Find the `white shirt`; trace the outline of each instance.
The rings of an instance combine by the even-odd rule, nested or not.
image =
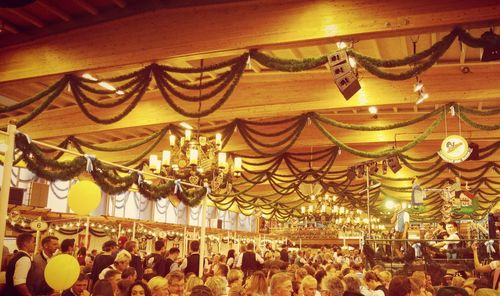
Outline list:
[[[236,267],[241,268],[243,259],[243,254],[245,253],[239,254],[242,255],[238,257],[238,261],[237,262]],[[260,263],[261,264],[265,263],[264,262],[263,258],[257,253],[255,253],[255,257],[256,261]]]
[[[16,262],[15,269],[13,277],[13,285],[15,286],[19,285],[26,284],[26,280],[32,263],[31,260],[31,256],[26,252],[21,250],[18,252],[23,252],[27,254],[29,256],[24,256],[22,257]]]
[[[99,273],[99,278],[100,280],[104,280],[105,275],[107,271],[112,270],[116,270],[116,268],[113,263],[112,265],[109,266],[111,267],[108,267],[102,270],[100,274]]]
[[[489,265],[492,270],[497,269],[495,268],[500,268],[500,261],[496,260],[491,262],[490,261]]]
[[[452,234],[446,239],[446,243],[444,247],[445,248],[447,249],[449,245],[456,244],[458,244],[460,241],[460,237],[459,237],[457,232],[456,232]]]
[[[403,212],[397,215],[399,216],[400,214],[404,215],[402,217],[403,221],[403,225],[407,223],[410,223],[410,216],[408,212],[404,211]],[[405,230],[403,229],[398,229],[398,219],[396,219],[395,227],[394,228],[396,232],[402,232]]]

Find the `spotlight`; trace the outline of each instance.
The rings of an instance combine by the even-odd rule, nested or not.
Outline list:
[[[378,110],[379,109],[375,106],[370,106],[368,109],[369,113],[372,114],[377,114]]]
[[[397,156],[394,155],[387,159],[387,163],[390,168],[391,169],[393,173],[397,173],[402,167],[400,164]]]
[[[354,167],[349,167],[347,172],[347,176],[348,180],[351,180],[355,178],[356,176],[356,172]]]
[[[356,73],[353,70],[353,68],[350,63],[348,55],[345,49],[342,49],[328,56],[328,61],[336,84],[339,89],[346,100],[349,100],[357,91],[361,89]]]
[[[372,162],[368,164],[369,168],[369,174],[372,175],[377,173],[378,171],[378,163],[376,162]]]
[[[342,41],[336,43],[338,49],[343,49],[347,48],[347,43]]]
[[[360,165],[356,167],[356,176],[359,178],[363,178],[363,177],[365,174],[365,167],[364,165]]]
[[[481,61],[484,62],[492,61],[496,60],[500,60],[500,46],[488,46],[484,47],[483,53],[481,57]],[[495,34],[492,30],[486,32],[481,35],[481,39],[492,41],[493,44],[495,41],[500,39],[500,35]]]
[[[384,159],[382,162],[382,171],[383,175],[387,174],[388,165],[387,164],[387,160]]]
[[[390,210],[392,210],[395,206],[394,201],[390,200],[387,200],[385,204],[386,208]]]

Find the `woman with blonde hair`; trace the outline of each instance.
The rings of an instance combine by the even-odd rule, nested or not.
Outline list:
[[[378,276],[381,281],[381,283],[385,286],[387,290],[389,289],[389,285],[392,279],[392,274],[388,271],[382,271],[378,273]]]
[[[225,280],[222,277],[218,276],[212,276],[206,280],[205,285],[206,286],[212,291],[212,296],[222,296],[227,295],[227,284]]]
[[[267,296],[268,294],[268,286],[266,280],[265,274],[261,271],[256,271],[251,275],[246,284],[246,295],[253,296]]]
[[[203,285],[203,280],[194,275],[189,277],[188,278],[184,287],[184,294],[187,296],[191,295],[192,288],[199,285]]]
[[[148,287],[150,288],[152,296],[167,296],[169,295],[167,281],[164,277],[158,276],[154,276],[148,283]]]

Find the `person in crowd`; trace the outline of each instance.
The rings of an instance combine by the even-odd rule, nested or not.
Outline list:
[[[448,237],[448,234],[446,230],[446,223],[444,222],[439,222],[436,227],[432,234],[432,238],[435,239],[439,240],[443,240]]]
[[[233,249],[231,249],[228,251],[226,264],[230,269],[233,268],[235,257],[235,250]]]
[[[388,294],[390,296],[409,296],[411,292],[411,284],[408,278],[409,277],[401,276],[395,276],[391,281],[389,285]]]
[[[30,290],[33,295],[50,295],[53,293],[53,289],[46,283],[44,275],[45,268],[48,262],[54,255],[59,248],[59,239],[54,236],[47,236],[41,240],[42,247],[41,252],[37,253],[33,258],[33,262],[30,270],[28,274],[28,278],[27,283]]]
[[[136,241],[130,240],[125,243],[124,248],[127,252],[128,251],[131,256],[131,259],[129,263],[130,266],[135,268],[137,273],[137,279],[141,281],[144,273],[144,270],[142,264],[141,258],[138,254],[139,249],[138,248],[138,242]]]
[[[200,242],[198,241],[192,241],[190,245],[190,254],[188,257],[184,258],[180,266],[180,271],[181,269],[184,273],[186,275],[191,272],[195,274],[195,275],[199,275],[200,254],[199,253]]]
[[[103,296],[115,296],[115,292],[110,282],[106,280],[102,279],[104,280],[99,280],[95,283],[93,287],[92,296],[96,295]]]
[[[211,291],[213,296],[222,296],[227,295],[227,282],[222,277],[218,276],[211,276],[213,277],[209,277],[205,283],[205,287],[206,285]]]
[[[478,243],[474,242],[471,247],[473,252],[474,263],[475,271],[482,273],[491,273],[492,288],[496,290],[500,289],[500,276],[495,277],[495,273],[491,272],[494,271],[499,270],[498,273],[500,273],[500,265],[500,261],[496,260],[491,261],[489,264],[484,265],[480,263],[478,253]]]
[[[362,287],[359,279],[356,275],[352,274],[347,275],[342,278],[346,285],[346,289],[343,295],[346,296],[361,296],[366,295],[361,293],[361,289]]]
[[[291,296],[293,292],[292,279],[287,273],[281,272],[272,276],[270,283],[270,294],[274,296]]]
[[[154,251],[150,254],[144,258],[143,265],[143,269],[152,268],[163,258],[165,251],[165,242],[162,240],[157,240],[154,244]]]
[[[304,277],[308,275],[308,273],[307,269],[303,268],[297,268],[294,275],[294,279],[300,282],[301,282]]]
[[[125,279],[131,281],[131,282],[135,282],[137,279],[137,273],[134,267],[130,267],[130,266],[128,267],[122,271],[121,275],[121,279]]]
[[[173,247],[168,251],[168,254],[167,258],[163,257],[158,261],[156,263],[153,267],[154,272],[158,275],[165,277],[171,270],[172,272],[172,267],[174,263],[177,259],[180,253],[180,252],[179,248]]]
[[[184,289],[184,294],[185,296],[189,296],[190,295],[193,288],[194,287],[199,285],[203,285],[203,280],[196,276],[190,276],[187,280]]]
[[[267,295],[268,291],[268,288],[265,274],[261,271],[256,271],[247,279],[246,286],[246,295],[255,296],[263,296]]]
[[[264,262],[263,258],[258,254],[254,252],[254,244],[251,242],[246,245],[246,250],[243,254],[243,255],[238,258],[238,263],[237,261],[236,267],[241,268],[245,275],[247,277],[257,270],[259,270]]]
[[[418,285],[420,289],[421,287],[422,289],[422,296],[431,296],[435,294],[435,290],[430,279],[428,279],[427,275],[422,271],[415,271],[411,276],[412,279],[414,279],[414,284]]]
[[[379,271],[378,275],[380,279],[382,284],[384,285],[387,290],[388,291],[390,283],[392,279],[392,274],[388,271],[383,270],[385,271]]]
[[[446,252],[448,259],[457,259],[457,250],[462,244],[460,236],[458,232],[458,226],[456,222],[450,222],[446,224],[446,229],[448,236],[445,241],[439,242],[434,245],[434,247],[439,248],[441,251]]]
[[[95,249],[91,249],[93,250],[86,256],[85,261],[85,265],[93,265],[95,259],[98,253],[99,252]]]
[[[321,289],[321,295],[324,296],[342,296],[346,289],[345,283],[339,278],[336,276],[332,275],[328,275],[322,280]]]
[[[242,244],[240,244],[239,253],[237,257],[236,256],[235,260],[233,264],[233,267],[242,268],[237,266],[237,263],[240,262],[241,259],[246,250],[246,245]]]
[[[32,265],[31,256],[35,249],[35,239],[31,233],[22,233],[16,237],[16,245],[19,251],[13,255],[13,257],[8,261],[6,269],[6,284],[3,291],[0,295],[7,296],[30,296],[32,295],[27,285],[28,273]]]
[[[406,209],[402,209],[402,204],[398,202],[395,207],[395,211],[393,217],[391,218],[391,222],[394,226],[394,238],[397,240],[408,239],[408,232],[410,221],[410,216]],[[403,244],[401,241],[394,241],[394,252],[397,257],[402,258],[404,254],[400,251],[402,247],[406,249],[406,243]]]
[[[86,266],[87,248],[85,247],[80,247],[77,253],[77,261],[78,261],[80,266]]]
[[[148,281],[148,287],[150,288],[152,296],[167,296],[169,295],[167,279],[163,277],[159,276],[157,276],[152,278],[152,279]]]
[[[386,288],[382,283],[382,282],[377,274],[373,271],[369,271],[365,273],[364,278],[366,284],[368,288],[373,296],[385,296],[388,294],[388,290]]]
[[[182,295],[184,288],[185,282],[185,278],[184,274],[180,271],[171,271],[166,277],[168,284],[168,286],[169,294],[173,296],[174,295]]]
[[[217,276],[219,276],[225,280],[227,284],[227,275],[229,271],[227,265],[220,263],[219,263],[215,273],[214,275]]]
[[[129,267],[129,264],[131,260],[131,256],[129,252],[125,250],[122,250],[115,256],[113,264],[110,265],[102,270],[99,275],[99,279],[104,279],[104,277],[107,271],[112,270],[116,270],[121,273],[122,272]]]
[[[207,264],[206,263],[204,272],[205,276],[213,276],[217,270],[218,266],[220,262],[220,256],[216,254],[212,257],[212,262],[209,264]]]
[[[304,251],[299,249],[298,254],[294,262],[294,264],[300,267],[302,267],[308,263],[304,257]]]
[[[320,294],[318,290],[317,291],[318,284],[317,280],[312,276],[311,275],[307,275],[307,276],[303,278],[301,282],[301,286],[303,291],[303,296],[320,296]]]
[[[118,283],[121,279],[121,275],[120,271],[116,270],[109,270],[105,273],[104,278],[104,280],[109,282],[112,288],[114,294],[118,289]]]
[[[131,285],[132,285],[133,282],[129,280],[123,280],[123,279],[118,282],[117,287],[118,288],[115,296],[125,296],[127,295]]]
[[[102,270],[113,264],[115,257],[113,254],[118,247],[117,242],[110,240],[103,243],[102,248],[103,253],[96,255],[93,262],[91,273],[91,281],[92,279],[91,288],[93,284],[99,280],[99,276]]]
[[[152,295],[150,290],[147,284],[146,284],[141,281],[135,281],[130,287],[127,296],[150,296]]]
[[[230,269],[227,275],[228,289],[228,294],[230,294],[230,290],[232,289],[239,292],[241,290],[243,283],[244,275],[242,271],[238,269]]]
[[[212,291],[207,287],[203,285],[196,285],[198,286],[194,286],[190,295],[193,296],[213,296],[212,293]]]
[[[61,242],[60,249],[61,253],[64,254],[73,255],[74,253],[75,240],[73,239],[65,239]]]
[[[77,280],[70,289],[65,290],[61,295],[62,296],[90,296],[90,294],[88,290],[87,292],[88,282],[89,280],[86,274],[81,273],[78,278]]]

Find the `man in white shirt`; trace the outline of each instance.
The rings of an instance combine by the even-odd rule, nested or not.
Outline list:
[[[32,294],[37,295],[50,295],[53,293],[53,289],[46,283],[44,275],[45,268],[47,264],[51,259],[59,248],[59,239],[54,236],[46,236],[41,240],[42,247],[39,253],[34,256],[32,266],[29,272],[28,277],[27,283],[30,290]]]
[[[457,257],[457,253],[456,249],[457,249],[459,244],[461,241],[461,239],[458,233],[458,225],[454,222],[450,222],[446,224],[446,230],[448,234],[448,237],[442,242],[435,244],[434,247],[440,247],[440,250],[446,252],[447,254],[447,258],[450,259],[456,259]]]
[[[32,295],[27,286],[27,281],[28,273],[31,267],[32,263],[30,254],[34,252],[35,246],[35,239],[32,234],[26,233],[21,233],[16,239],[16,244],[19,250],[10,260],[7,265],[6,276],[6,285],[2,295],[17,296],[30,296]]]
[[[395,225],[394,229],[395,231],[395,235],[394,239],[399,240],[404,239],[408,239],[408,231],[410,222],[410,218],[409,214],[406,210],[402,208],[402,203],[396,203],[395,212],[390,222]],[[398,241],[394,241],[394,251],[397,257],[403,257],[401,250],[402,245],[406,250],[406,242]]]

